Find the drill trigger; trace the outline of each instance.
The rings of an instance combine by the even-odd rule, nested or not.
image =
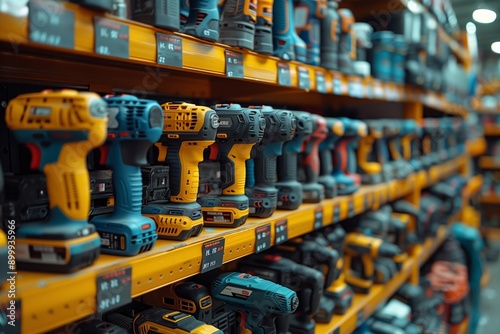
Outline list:
[[[240,322],[239,326],[240,328],[244,328],[246,323],[246,313],[240,310],[240,311],[237,312],[240,314]]]
[[[30,167],[32,169],[38,169],[40,168],[41,158],[41,151],[39,147],[35,144],[31,143],[27,143],[26,146],[29,150],[31,154],[32,157]]]
[[[101,165],[105,165],[107,160],[109,149],[109,147],[107,146],[101,146],[99,147],[100,155],[100,159],[99,164]]]
[[[209,148],[209,160],[217,160],[218,155],[219,151],[219,147],[218,143],[213,143]]]

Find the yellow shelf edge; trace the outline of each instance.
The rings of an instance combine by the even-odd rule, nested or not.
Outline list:
[[[479,167],[482,169],[500,169],[500,160],[496,159],[495,157],[489,156],[481,156],[479,160]]]

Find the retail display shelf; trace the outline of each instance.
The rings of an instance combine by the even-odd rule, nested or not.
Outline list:
[[[431,167],[426,174],[426,177],[423,183],[423,188],[428,187],[452,175],[458,171],[461,166],[465,163],[465,156],[460,156],[453,159],[442,164]]]
[[[483,184],[483,176],[481,175],[476,175],[472,177],[471,178],[463,191],[462,196],[465,198],[469,198],[478,192],[481,188]]]
[[[487,148],[487,143],[484,137],[479,137],[472,140],[468,141],[466,145],[468,154],[473,157],[476,157],[482,155],[486,152]]]
[[[500,157],[486,156],[482,156],[479,160],[479,167],[482,169],[500,169]]]
[[[484,132],[485,136],[500,136],[500,126],[490,125],[485,125],[484,128]]]
[[[405,180],[396,180],[379,185],[363,186],[354,194],[325,200],[318,204],[305,204],[295,211],[277,211],[271,217],[264,219],[251,218],[242,226],[234,229],[220,228],[205,228],[199,236],[182,242],[159,240],[151,251],[132,257],[120,257],[103,254],[92,266],[72,274],[61,274],[41,273],[18,271],[16,286],[16,299],[21,300],[22,333],[41,333],[92,314],[96,312],[97,276],[131,267],[131,296],[135,297],[174,282],[200,273],[203,261],[202,250],[206,244],[219,239],[224,239],[223,264],[256,252],[256,229],[266,225],[270,225],[271,235],[271,245],[275,244],[275,226],[286,220],[289,239],[311,232],[318,228],[331,224],[379,207],[388,202],[409,195],[415,190],[446,178],[460,167],[460,157],[441,165],[435,166],[430,171],[411,175]],[[0,304],[6,305],[8,301],[8,291],[1,291],[0,296]]]
[[[408,280],[415,265],[421,266],[430,257],[446,238],[449,230],[447,226],[441,226],[436,237],[427,239],[424,245],[419,246],[412,256],[405,262],[401,271],[386,284],[375,284],[371,289],[370,294],[355,294],[352,305],[344,315],[334,315],[332,322],[328,324],[316,324],[316,328],[315,333],[328,334],[350,334],[378,308],[380,304],[388,299]]]
[[[467,112],[464,107],[448,102],[443,93],[437,93],[410,86],[384,82],[368,77],[348,75],[293,61],[285,61],[278,58],[195,38],[191,36],[159,29],[148,25],[89,10],[70,3],[52,3],[56,8],[73,12],[73,21],[69,22],[67,29],[74,30],[74,44],[67,48],[33,42],[33,36],[29,34],[30,29],[28,16],[16,17],[0,12],[0,20],[7,29],[0,29],[0,54],[2,58],[0,74],[3,78],[18,81],[56,82],[59,86],[87,89],[98,92],[111,92],[132,93],[136,95],[166,95],[174,97],[189,97],[197,99],[208,99],[253,104],[257,101],[265,101],[269,104],[281,104],[314,107],[335,103],[334,99],[343,96],[355,99],[370,99],[394,102],[421,103],[426,107],[450,114],[464,116]],[[123,37],[121,48],[113,46],[113,56],[105,55],[109,50],[104,51],[96,44],[97,36],[103,29],[96,18],[109,19],[107,35],[114,31],[129,31]],[[175,52],[159,48],[170,43]]]

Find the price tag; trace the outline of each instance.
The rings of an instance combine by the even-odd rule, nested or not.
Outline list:
[[[0,323],[0,334],[17,334],[21,333],[22,324],[21,320],[21,299],[10,299],[0,305],[0,316],[2,320]],[[10,281],[7,282],[8,286],[10,286]],[[15,288],[13,287],[9,289]]]
[[[315,211],[314,220],[314,231],[323,227],[323,209],[322,207],[318,207]]]
[[[316,90],[320,93],[325,93],[327,92],[325,78],[324,73],[320,71],[316,71]]]
[[[287,219],[282,219],[284,220],[280,220],[275,223],[275,245],[278,245],[283,243],[287,241],[288,239],[288,228]]]
[[[271,244],[271,228],[270,224],[266,224],[266,225],[258,227],[255,230],[256,241],[255,246],[256,246],[255,250],[257,254],[258,253],[267,249],[270,248]]]
[[[291,76],[289,64],[284,62],[278,62],[277,64],[278,78],[278,84],[282,85],[283,86],[291,86]]]
[[[225,242],[224,238],[214,240],[205,242],[202,246],[202,254],[201,273],[204,273],[219,267],[223,264],[223,258]]]
[[[95,17],[94,20],[95,44],[95,52],[98,54],[129,59],[129,25],[112,20],[100,17]]]
[[[299,80],[298,84],[299,88],[309,90],[311,86],[309,71],[308,69],[300,66],[298,68],[298,74]]]
[[[375,98],[382,99],[384,95],[383,87],[382,86],[380,82],[376,82],[373,87],[374,95]]]
[[[355,80],[349,80],[348,85],[348,95],[352,97],[361,98],[363,97],[362,86],[362,85],[359,81]]]
[[[166,65],[174,67],[182,67],[182,58],[183,54],[182,47],[182,38],[178,36],[159,33],[156,34],[157,52],[157,63],[162,65]]]
[[[334,76],[332,84],[333,86],[333,90],[334,94],[339,95],[341,95],[342,92],[341,87],[341,80],[338,76]]]
[[[29,37],[30,41],[47,45],[70,49],[74,49],[75,21],[75,15],[73,11],[65,9],[63,5],[53,1],[48,2],[41,0],[29,1]]]
[[[131,294],[131,287],[132,283],[131,274],[132,270],[130,266],[125,268],[116,270],[97,276],[96,285],[97,283],[97,313],[103,313],[116,308],[127,304],[132,301]]]
[[[229,50],[225,50],[226,66],[226,77],[240,78],[244,78],[244,77],[243,54]]]
[[[369,81],[366,85],[366,89],[365,91],[367,98],[373,98],[373,87],[371,83]]]

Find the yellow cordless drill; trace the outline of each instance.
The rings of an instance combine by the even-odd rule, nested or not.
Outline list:
[[[170,201],[148,203],[142,210],[143,215],[151,218],[157,223],[157,233],[160,238],[178,240],[184,240],[201,232],[203,225],[203,218],[201,212],[201,206],[196,202],[199,182],[199,164],[203,159],[203,151],[214,142],[219,123],[217,113],[210,108],[187,103],[168,102],[163,105],[164,124],[163,131],[159,142],[155,144],[159,151],[158,161],[169,166]]]
[[[383,137],[383,133],[382,122],[379,120],[366,120],[365,123],[367,124],[368,132],[367,136],[360,139],[357,152],[357,168],[358,172],[361,176],[361,182],[364,184],[378,184],[383,182],[382,173],[382,162],[378,155],[378,149],[379,142]]]
[[[26,224],[17,228],[16,253],[17,268],[25,270],[63,272],[71,272],[92,264],[99,255],[100,247],[100,238],[94,226],[88,223],[88,215],[90,207],[90,184],[86,161],[89,151],[103,144],[106,139],[108,116],[105,102],[95,93],[68,90],[54,91],[47,90],[42,92],[20,95],[9,102],[6,114],[6,123],[18,141],[27,145],[32,155],[31,168],[43,171],[46,177],[47,190],[49,197],[50,212],[48,220]]]

